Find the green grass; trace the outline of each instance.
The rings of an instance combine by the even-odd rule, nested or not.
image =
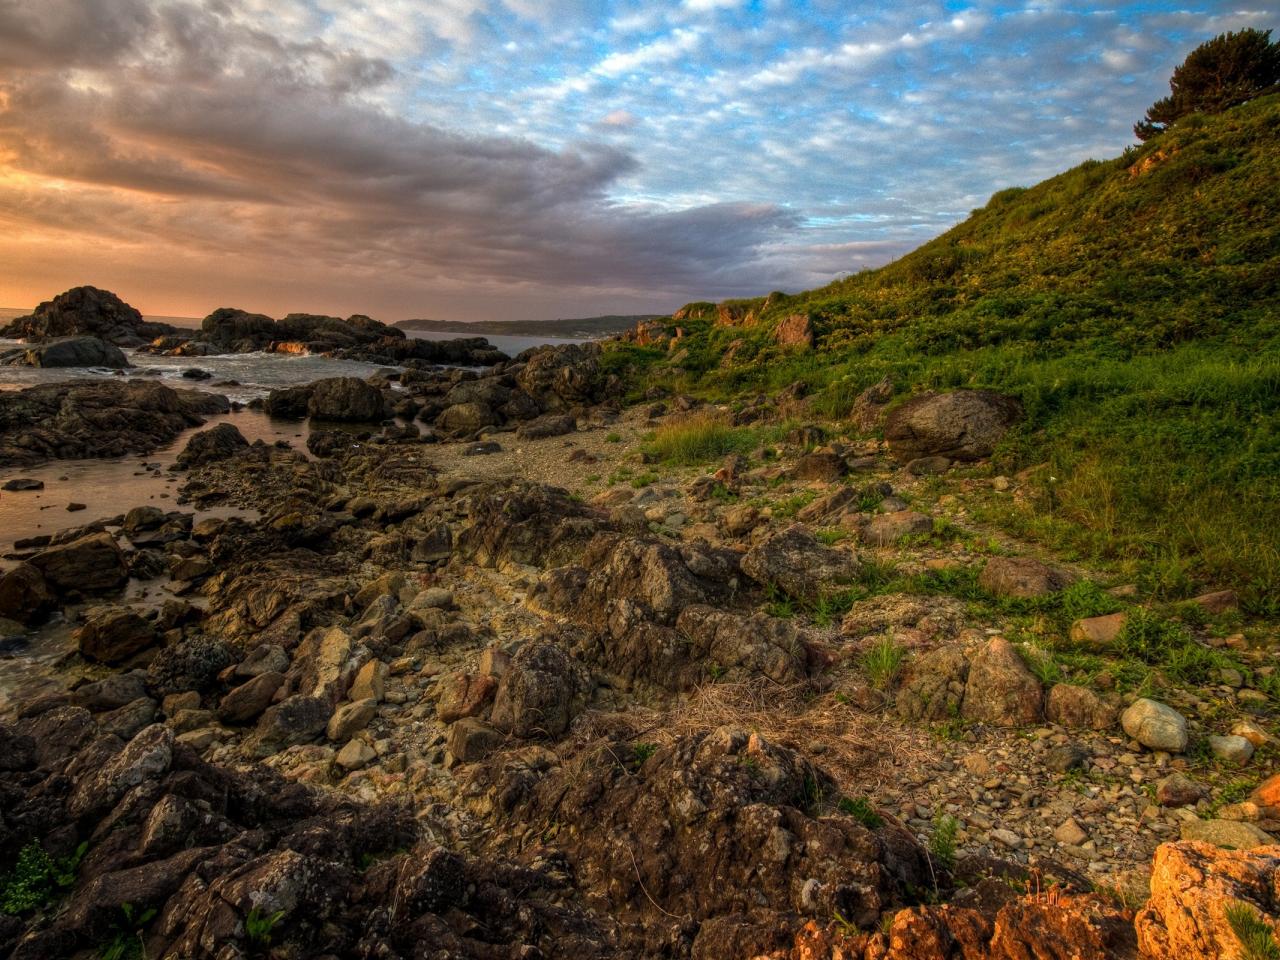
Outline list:
[[[747,454],[758,442],[759,431],[751,428],[730,426],[718,415],[707,413],[695,413],[683,419],[661,425],[655,432],[653,438],[646,446],[646,452],[662,462],[680,466],[694,466],[714,462],[732,453]]]
[[[266,947],[271,943],[273,930],[285,915],[286,911],[281,910],[268,914],[263,913],[255,906],[250,911],[245,920],[245,932],[250,943],[262,947]]]
[[[864,652],[861,658],[862,665],[876,689],[886,689],[892,685],[899,675],[907,651],[890,636],[885,636],[878,640]]]
[[[1232,931],[1240,945],[1242,960],[1280,960],[1280,946],[1277,945],[1271,925],[1262,918],[1253,906],[1238,900],[1225,908],[1225,916]]]
[[[976,516],[1113,571],[1161,600],[1177,600],[1205,587],[1232,586],[1251,615],[1280,615],[1280,249],[1280,96],[1269,96],[1212,117],[1192,117],[1113,161],[1088,161],[1034,187],[1003,189],[959,226],[888,266],[851,275],[817,290],[725,304],[732,315],[755,314],[752,326],[717,323],[715,307],[700,306],[679,324],[686,330],[678,369],[634,347],[605,349],[608,363],[638,386],[657,383],[717,401],[805,382],[818,415],[843,418],[857,393],[888,374],[905,394],[919,389],[992,388],[1018,396],[1027,416],[998,449],[993,466],[1006,474],[1043,464],[1022,483],[1024,497],[991,497]],[[775,323],[793,313],[807,314],[819,337],[816,351],[781,350],[770,337]],[[702,440],[669,444],[672,457],[705,458],[734,445],[732,428],[722,426]],[[727,361],[726,348],[735,340],[744,341]]]

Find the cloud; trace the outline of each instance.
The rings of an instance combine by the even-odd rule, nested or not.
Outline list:
[[[795,228],[795,216],[774,205],[721,203],[677,211],[610,200],[610,187],[638,166],[631,154],[590,141],[553,150],[518,137],[466,134],[398,116],[363,97],[396,76],[390,63],[317,40],[286,40],[256,29],[242,6],[175,3],[162,5],[104,0],[87,8],[95,15],[108,6],[119,13],[113,47],[86,46],[68,26],[65,2],[43,15],[0,7],[0,36],[23,36],[21,68],[0,80],[0,154],[20,178],[0,180],[0,203],[24,229],[62,232],[122,244],[161,243],[199,254],[235,259],[252,257],[412,279],[420,284],[557,287],[638,292],[708,286],[729,289],[756,248]],[[602,71],[623,70],[669,53],[665,46],[603,64]],[[616,127],[635,121],[621,109],[605,119]]]

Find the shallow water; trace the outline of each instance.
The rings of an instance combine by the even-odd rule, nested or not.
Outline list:
[[[528,336],[520,336],[478,333],[474,334],[466,334],[449,331],[438,331],[404,328],[407,336],[432,341],[442,341],[473,336],[482,336],[494,347],[513,358],[523,351],[537,346],[581,343],[590,342],[584,339]]]
[[[12,552],[15,541],[83,525],[123,513],[135,506],[154,505],[166,510],[193,508],[177,506],[176,497],[183,475],[168,471],[192,434],[221,422],[233,423],[250,443],[260,439],[269,444],[281,439],[302,450],[309,431],[306,422],[274,420],[261,413],[248,410],[207,418],[206,426],[187,429],[172,444],[151,453],[110,460],[56,461],[36,467],[0,469],[0,484],[17,476],[44,481],[44,490],[25,492],[0,491],[0,569],[13,563],[2,556]],[[85,504],[85,510],[70,512],[65,508],[72,502]],[[199,511],[199,516],[228,514],[227,508],[214,511]]]

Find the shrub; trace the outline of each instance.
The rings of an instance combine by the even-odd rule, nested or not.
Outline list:
[[[873,684],[876,688],[885,689],[895,681],[900,671],[906,653],[905,649],[891,636],[885,636],[874,643],[862,656],[862,664]]]
[[[933,823],[933,828],[928,843],[929,854],[945,869],[950,870],[955,866],[958,843],[959,820],[948,814],[938,814]]]

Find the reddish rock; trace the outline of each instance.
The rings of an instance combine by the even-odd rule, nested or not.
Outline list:
[[[779,345],[808,349],[813,348],[815,341],[815,335],[809,319],[805,314],[792,314],[780,321],[775,331],[775,339]]]
[[[1070,630],[1070,638],[1074,643],[1093,648],[1107,647],[1114,643],[1124,626],[1126,615],[1122,612],[1102,616],[1083,619],[1074,622]]]
[[[439,682],[440,695],[437,704],[437,716],[443,723],[453,723],[461,719],[480,715],[491,702],[498,687],[498,678],[489,674],[475,675],[460,671],[443,676]]]

